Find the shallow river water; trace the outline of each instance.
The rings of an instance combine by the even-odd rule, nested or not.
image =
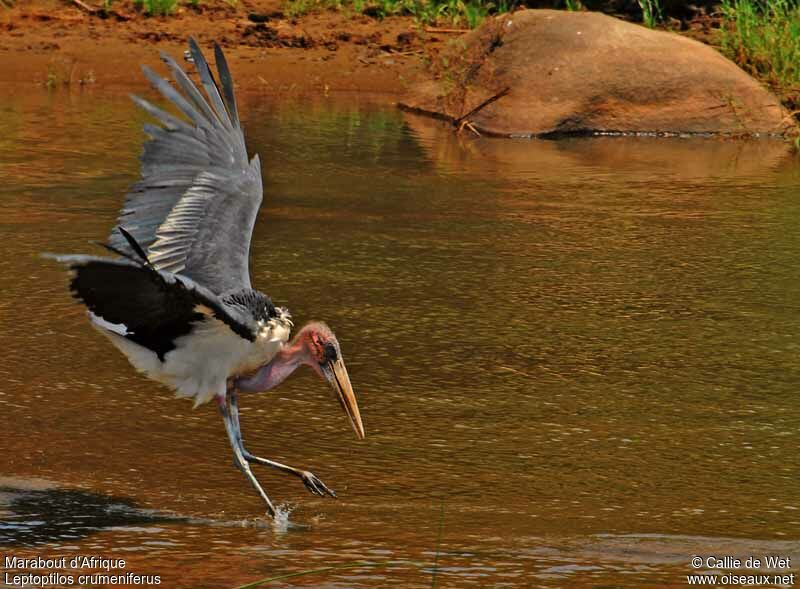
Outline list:
[[[242,97],[249,149],[263,157],[265,196],[252,247],[252,282],[291,310],[297,323],[323,318],[339,335],[368,436],[359,443],[324,382],[302,369],[276,391],[242,399],[242,428],[250,450],[313,471],[339,494],[339,500],[312,497],[296,479],[260,469],[255,472],[285,516],[276,526],[264,522],[261,502],[235,467],[220,416],[211,405],[196,409],[138,374],[89,324],[67,293],[67,275],[39,252],[97,252],[114,223],[127,186],[137,178],[144,117],[122,92],[1,89],[0,94],[0,404],[3,426],[0,459],[0,556],[94,556],[126,559],[125,572],[158,576],[166,587],[225,588],[288,573],[365,563],[271,582],[265,587],[685,587],[693,555],[781,555],[796,558],[789,572],[800,573],[800,360],[800,162],[783,143],[612,137],[549,142],[476,139],[362,99],[275,100]]]

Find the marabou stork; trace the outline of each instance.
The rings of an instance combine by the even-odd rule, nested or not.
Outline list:
[[[104,246],[119,257],[113,259],[83,255],[54,256],[72,269],[71,293],[87,307],[91,324],[111,340],[138,371],[173,388],[178,396],[193,398],[196,406],[214,399],[222,415],[237,465],[265,502],[270,516],[275,516],[274,506],[251,471],[250,463],[266,465],[299,477],[312,494],[336,496],[334,492],[312,473],[253,455],[243,445],[239,422],[238,393],[270,390],[305,363],[331,384],[359,440],[364,438],[364,429],[337,338],[324,323],[309,322],[288,343],[292,322],[287,309],[275,306],[267,295],[251,287],[248,264],[251,235],[262,198],[262,179],[258,155],[249,160],[228,65],[218,44],[214,48],[221,91],[195,39],[189,41],[189,50],[205,95],[170,56],[161,53],[178,89],[143,65],[142,70],[153,86],[189,120],[179,118],[134,95],[132,100],[162,125],[144,125],[148,137],[141,160],[141,180],[130,188],[116,227]]]

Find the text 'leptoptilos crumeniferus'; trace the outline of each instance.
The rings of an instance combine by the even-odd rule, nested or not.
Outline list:
[[[338,341],[325,323],[307,323],[289,343],[292,324],[288,310],[274,306],[268,296],[250,286],[249,251],[252,232],[262,199],[262,179],[258,156],[248,159],[228,65],[218,44],[214,46],[219,86],[195,40],[188,43],[205,96],[172,58],[161,53],[178,89],[143,65],[144,73],[156,89],[189,119],[181,119],[136,96],[132,99],[162,125],[145,125],[148,137],[141,160],[141,180],[130,189],[116,227],[105,246],[120,257],[114,259],[82,255],[55,256],[72,269],[71,292],[87,306],[92,325],[109,338],[140,372],[173,388],[179,396],[193,398],[196,406],[214,399],[222,415],[236,463],[265,501],[269,515],[274,516],[275,508],[251,471],[250,463],[263,464],[297,476],[313,494],[336,496],[312,473],[255,456],[244,447],[239,425],[238,392],[266,391],[278,385],[300,365],[307,364],[331,384],[359,439],[364,439],[364,429]]]

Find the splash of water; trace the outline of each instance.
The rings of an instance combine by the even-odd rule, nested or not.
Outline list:
[[[276,506],[275,514],[272,523],[273,530],[277,533],[285,533],[292,527],[296,526],[289,521],[289,516],[297,507],[284,503]]]

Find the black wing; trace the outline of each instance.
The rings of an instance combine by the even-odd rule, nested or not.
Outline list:
[[[146,125],[145,130],[152,138],[146,143],[141,160],[142,180],[132,187],[118,220],[143,247],[155,268],[188,277],[217,294],[250,288],[249,265],[249,247],[256,216],[262,200],[262,184],[258,156],[249,161],[239,119],[230,72],[221,49],[215,44],[215,56],[222,92],[197,44],[192,38],[189,45],[206,97],[171,57],[162,53],[162,57],[171,71],[179,91],[145,66],[143,71],[157,90],[177,107],[190,121],[182,120],[135,96],[133,100],[160,122],[162,126]],[[108,245],[132,255],[129,243],[115,230],[108,239]]]
[[[72,255],[52,257],[69,266],[74,273],[70,286],[74,296],[85,304],[92,313],[110,323],[124,326],[125,337],[157,353],[162,362],[166,353],[175,348],[174,340],[191,332],[193,324],[213,317],[223,322],[242,338],[255,342],[257,325],[248,315],[225,303],[215,294],[189,279],[150,267],[132,260],[114,260],[91,256]]]

